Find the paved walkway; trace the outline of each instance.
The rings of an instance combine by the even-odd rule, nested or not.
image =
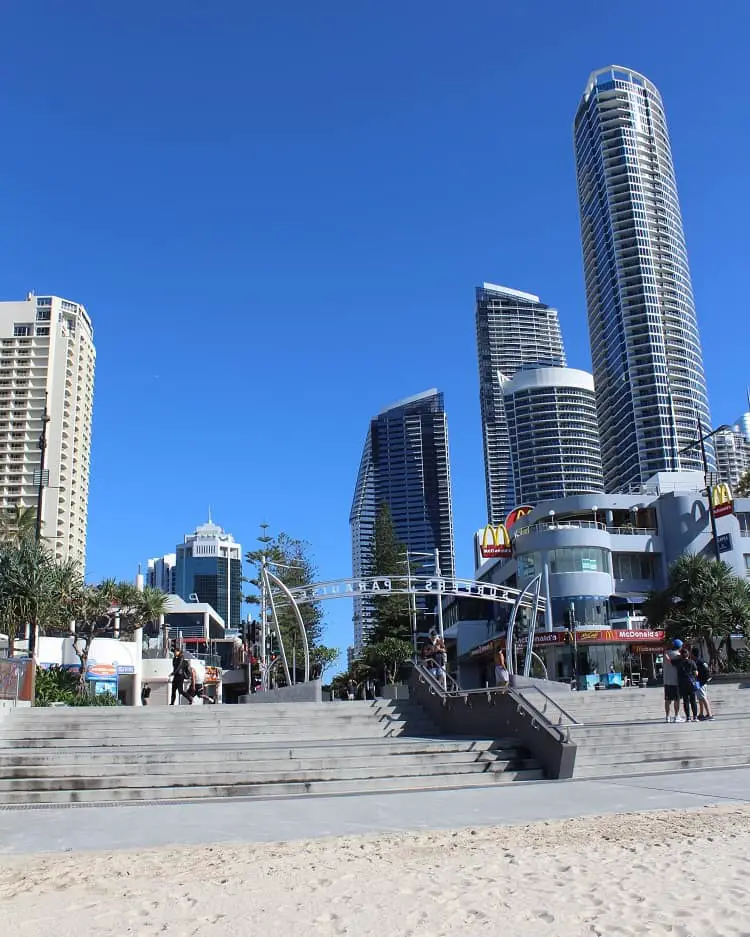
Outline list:
[[[0,809],[0,855],[55,851],[133,849],[176,844],[205,844],[291,840],[392,831],[421,830],[520,824],[533,821],[674,808],[694,808],[712,804],[750,804],[750,767],[675,773],[622,779],[542,782],[462,790],[260,800],[227,799],[200,803],[129,806]]]

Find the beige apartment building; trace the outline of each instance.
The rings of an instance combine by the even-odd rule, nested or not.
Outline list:
[[[36,506],[42,488],[42,537],[60,558],[73,558],[85,565],[95,350],[91,321],[83,305],[54,296],[36,296],[31,292],[23,302],[0,302],[0,509]],[[43,474],[41,470],[43,435],[45,439]]]

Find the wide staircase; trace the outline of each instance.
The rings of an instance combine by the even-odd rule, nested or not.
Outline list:
[[[709,694],[714,720],[695,723],[665,723],[663,688],[573,692],[566,696],[554,698],[582,725],[570,727],[570,737],[577,745],[574,778],[611,777],[713,767],[730,767],[750,764],[750,681],[710,684]]]
[[[18,709],[0,722],[0,805],[13,805],[192,800],[197,798],[260,797],[461,788],[543,778],[539,765],[512,739],[443,738],[416,703],[371,702],[303,703],[187,707]]]

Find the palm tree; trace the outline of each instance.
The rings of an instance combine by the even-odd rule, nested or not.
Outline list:
[[[159,590],[148,587],[141,592],[134,584],[107,579],[98,585],[82,587],[74,596],[72,616],[75,620],[74,650],[80,661],[79,683],[78,688],[81,694],[85,693],[86,670],[92,642],[97,637],[130,637],[138,629],[151,622],[158,620],[165,610],[168,596]]]
[[[713,560],[701,554],[682,556],[671,566],[667,588],[651,594],[644,605],[644,611],[652,627],[664,628],[669,636],[706,642],[711,662],[715,667],[718,663],[720,646],[725,645],[728,664],[731,653],[731,635],[738,633],[750,635],[750,587],[746,581],[737,578],[726,563]]]
[[[17,546],[25,540],[35,538],[36,533],[37,511],[35,507],[27,507],[16,503],[14,507],[8,508],[0,512],[0,541],[9,542]]]
[[[12,583],[15,577],[13,567],[17,560],[17,550],[9,543],[0,543],[0,632],[6,635],[8,639],[8,656],[13,657],[15,653],[15,641],[19,619],[19,612],[17,600]]]
[[[12,598],[13,607],[17,623],[22,623],[29,626],[29,655],[34,657],[38,634],[48,629],[64,625],[66,611],[61,601],[60,593],[62,578],[61,568],[54,555],[45,545],[25,537],[14,550],[14,557],[7,570],[7,579],[5,587]],[[66,575],[75,575],[73,565],[66,564],[62,567]]]

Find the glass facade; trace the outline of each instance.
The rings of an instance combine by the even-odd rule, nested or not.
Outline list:
[[[226,628],[236,628],[240,626],[243,597],[241,546],[234,538],[209,520],[207,524],[199,526],[194,533],[185,536],[185,543],[177,546],[174,570],[174,590],[186,601],[196,600],[202,603],[208,603],[223,618]]]
[[[397,538],[411,551],[432,554],[439,548],[442,574],[454,576],[454,545],[447,421],[442,392],[431,390],[402,401],[383,411],[371,422],[364,445],[350,516],[353,576],[368,575],[371,569],[375,520],[379,504],[389,505]],[[354,642],[357,649],[361,648],[371,612],[366,600],[354,599]],[[417,562],[432,571],[435,563],[420,556]]]
[[[564,367],[566,363],[557,310],[541,303],[537,296],[486,283],[476,289],[476,327],[488,521],[493,524],[502,523],[516,504],[510,445],[502,384],[529,365]]]
[[[701,469],[699,451],[680,452],[695,439],[698,422],[709,428],[710,419],[701,347],[665,113],[658,89],[642,75],[613,66],[592,74],[576,114],[574,133],[583,256],[589,327],[606,490],[619,491],[644,482],[658,471]],[[713,469],[713,449],[708,455]]]

